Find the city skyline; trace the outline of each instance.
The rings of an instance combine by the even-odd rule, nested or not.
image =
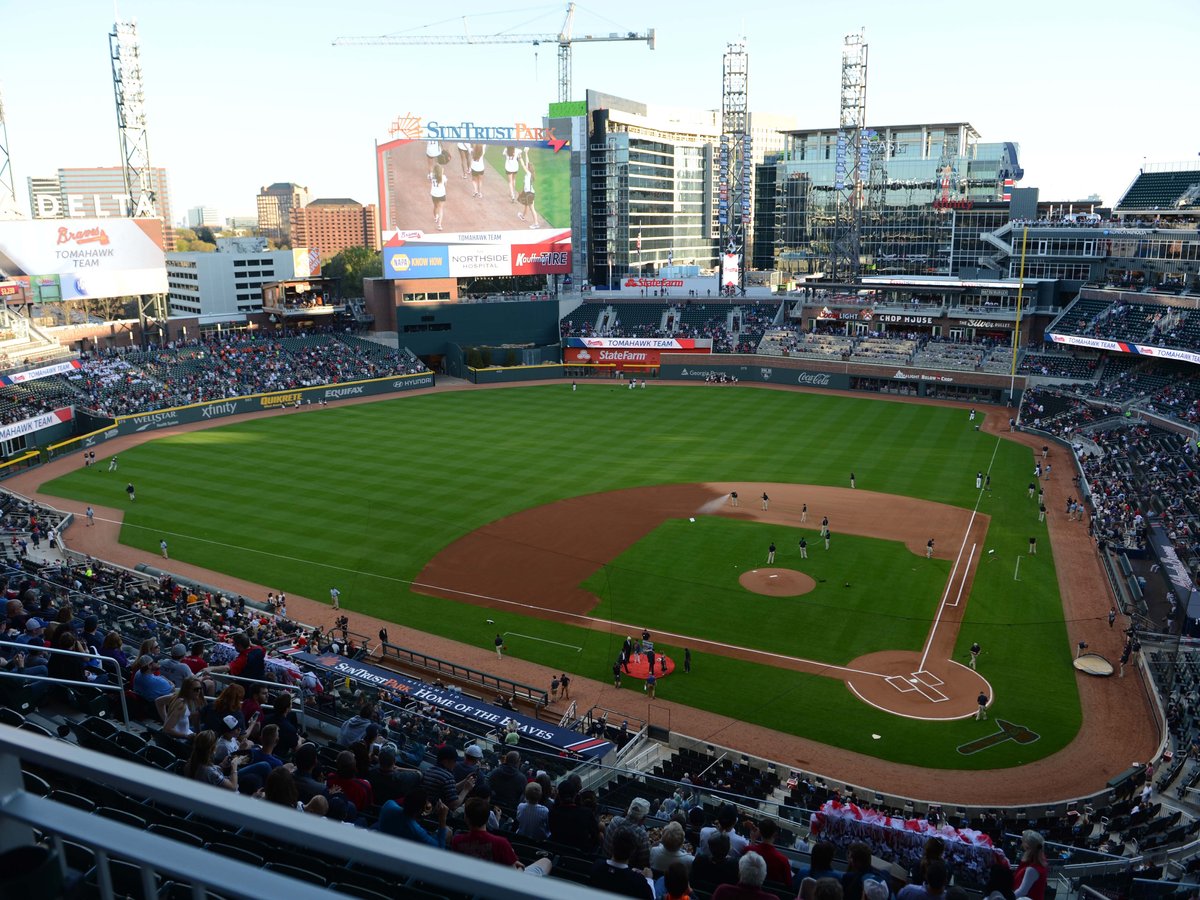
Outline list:
[[[1200,6],[1174,0],[1150,0],[1134,20],[1112,3],[1008,4],[1003,19],[927,5],[895,7],[870,0],[849,12],[806,4],[786,11],[765,0],[743,2],[733,31],[722,6],[706,2],[643,4],[614,0],[601,13],[580,5],[574,34],[656,30],[656,50],[636,42],[580,44],[574,48],[573,100],[592,89],[661,107],[712,109],[720,105],[721,57],[727,43],[745,36],[750,59],[750,103],[752,111],[795,115],[800,128],[830,127],[837,123],[842,38],[864,26],[870,52],[867,96],[868,124],[969,120],[987,141],[1018,142],[1027,187],[1040,187],[1042,199],[1081,200],[1094,193],[1112,206],[1144,163],[1200,162],[1200,121],[1180,114],[1165,61],[1184,58],[1200,23]],[[251,214],[261,185],[285,180],[311,186],[313,196],[350,196],[365,204],[377,202],[374,142],[388,139],[388,124],[403,115],[494,123],[538,122],[557,92],[557,45],[333,47],[338,36],[390,33],[441,35],[469,33],[557,33],[566,3],[516,8],[512,4],[463,0],[449,17],[420,6],[404,20],[390,19],[379,5],[355,4],[334,10],[316,3],[240,5],[218,0],[199,12],[142,1],[121,4],[120,16],[138,20],[153,166],[168,169],[175,208],[217,207],[228,217]],[[63,167],[119,165],[107,36],[114,14],[109,3],[68,0],[54,4],[5,4],[10,44],[0,69],[12,165],[18,186]],[[1165,64],[1124,62],[1125,47],[1157,47]],[[60,64],[45,64],[38,35],[51,35]]]

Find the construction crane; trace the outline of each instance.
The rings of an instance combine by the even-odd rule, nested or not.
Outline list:
[[[572,2],[567,5],[566,15],[559,34],[495,34],[479,36],[469,34],[466,17],[462,18],[464,34],[453,36],[413,36],[395,35],[340,37],[333,42],[334,46],[405,45],[529,44],[536,46],[546,43],[556,43],[558,47],[558,101],[570,100],[572,85],[572,47],[575,43],[644,41],[653,50],[655,45],[655,31],[652,27],[644,32],[614,32],[604,35],[590,34],[574,36],[573,28],[576,4]]]

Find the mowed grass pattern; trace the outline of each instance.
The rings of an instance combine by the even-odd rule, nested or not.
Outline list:
[[[846,486],[852,470],[861,489],[914,496],[970,508],[977,502],[973,476],[992,462],[993,491],[980,505],[993,519],[987,543],[997,554],[981,567],[960,638],[960,653],[975,639],[985,646],[984,670],[996,690],[998,713],[1043,735],[1036,744],[1010,744],[964,758],[954,748],[991,727],[972,722],[930,724],[894,717],[864,706],[837,681],[696,653],[692,676],[665,678],[659,696],[888,759],[938,767],[989,768],[1026,762],[1062,747],[1078,730],[1079,708],[1050,547],[1025,490],[1034,463],[1029,450],[972,430],[965,411],[837,396],[742,388],[653,386],[645,391],[585,382],[575,394],[565,384],[428,395],[256,420],[161,438],[121,454],[120,472],[110,475],[102,465],[57,479],[44,489],[85,502],[128,508],[121,541],[156,555],[160,536],[168,539],[173,557],[319,600],[336,584],[346,607],[485,647],[497,629],[570,646],[509,637],[510,652],[564,671],[605,679],[619,650],[620,636],[424,596],[407,589],[426,562],[452,540],[505,515],[569,496],[644,485],[716,481],[817,483]],[[716,603],[692,609],[671,630],[690,635],[754,615],[741,606]],[[928,603],[924,588],[884,571],[876,588],[880,611],[900,603]],[[856,652],[826,630],[794,625],[796,648],[827,641],[829,657]],[[602,595],[621,619],[623,595],[655,593],[652,579]],[[1039,536],[1040,554],[1022,563],[1022,582],[1012,582],[1012,565],[1032,534]],[[753,630],[763,640],[782,640],[788,631],[758,617]],[[123,493],[127,481],[135,482],[139,500],[131,506]],[[912,643],[914,630],[896,631],[897,647]],[[756,537],[746,552],[766,550]]]
[[[680,632],[706,639],[840,665],[866,653],[894,649],[922,650],[952,563],[916,555],[901,543],[843,534],[832,535],[830,551],[825,550],[818,531],[702,516],[695,521],[669,520],[584,583],[603,600],[592,614],[607,620],[643,624],[651,630]],[[811,592],[797,597],[770,597],[747,591],[737,579],[748,570],[767,567],[766,551],[773,541],[777,548],[774,567],[798,569],[818,582]],[[808,543],[808,559],[801,560],[798,543],[802,534]],[[893,580],[904,580],[904,591],[883,591]]]

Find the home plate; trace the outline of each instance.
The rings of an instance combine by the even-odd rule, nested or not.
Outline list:
[[[918,679],[914,677],[912,678],[907,679],[910,683],[915,684],[916,684],[920,683]]]

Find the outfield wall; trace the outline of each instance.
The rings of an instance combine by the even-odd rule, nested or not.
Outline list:
[[[333,402],[352,397],[374,396],[407,391],[435,386],[435,377],[432,372],[410,375],[398,375],[390,377],[237,397],[125,416],[117,417],[115,434],[120,436],[271,409],[287,408],[317,402]],[[106,432],[103,439],[111,435]]]
[[[1009,399],[1010,376],[970,371],[925,369],[906,366],[855,363],[808,356],[790,357],[735,354],[674,354],[659,367],[659,377],[670,380],[705,381],[711,376],[735,377],[740,381],[886,393],[925,397],[956,397],[986,402],[1006,403]],[[1015,390],[1018,397],[1024,388],[1024,378],[1015,379]]]

